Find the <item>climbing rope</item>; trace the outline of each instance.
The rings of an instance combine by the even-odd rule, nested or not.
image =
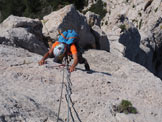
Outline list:
[[[65,72],[63,67],[63,75],[62,79],[61,92],[60,98],[59,105],[58,113],[57,122],[59,121],[59,117],[61,106],[62,96],[63,92],[64,80],[64,72]]]
[[[59,106],[58,113],[57,122],[59,121],[60,110],[61,108],[61,104],[63,92],[63,88],[64,84],[66,88],[66,92],[65,96],[67,104],[68,111],[67,112],[67,122],[71,121],[70,120],[70,116],[72,120],[72,122],[75,122],[72,112],[70,105],[70,103],[75,113],[77,118],[79,121],[80,122],[81,122],[81,121],[77,112],[74,107],[74,105],[71,98],[72,90],[71,85],[72,87],[72,83],[70,78],[71,74],[69,71],[69,62],[68,57],[65,57],[65,61],[64,59],[65,64],[63,70],[62,84],[61,88],[61,92]],[[66,83],[64,82],[65,72],[66,70]]]
[[[66,85],[64,86],[68,86],[65,84],[64,80],[65,74],[65,68],[67,73],[67,74],[66,78],[69,79],[70,79],[69,65],[69,62],[67,57],[64,58],[65,60],[64,59],[65,65],[61,65],[63,66],[63,72],[62,81],[61,92],[59,106],[58,111],[57,122],[59,121],[60,110],[61,108],[62,97],[64,84]],[[70,109],[69,111],[70,108],[69,103],[69,99],[68,101],[68,109],[67,122],[69,122],[69,117]],[[65,90],[67,91],[68,100],[69,98],[69,92],[70,94],[69,90]],[[67,80],[67,84],[69,84],[69,80]],[[65,88],[67,89],[68,87]]]
[[[67,95],[64,96],[67,98],[66,100],[67,100],[67,105],[68,105],[68,114],[67,114],[67,122],[69,122],[69,113],[70,113],[70,97],[72,92],[71,92],[71,85],[72,85],[70,80],[70,73],[67,68],[67,76],[66,77],[67,78],[66,92],[67,92]],[[68,67],[67,67],[68,68]]]

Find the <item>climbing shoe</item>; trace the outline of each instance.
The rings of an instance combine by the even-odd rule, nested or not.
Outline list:
[[[85,63],[84,66],[86,71],[90,71],[90,67],[88,63]]]

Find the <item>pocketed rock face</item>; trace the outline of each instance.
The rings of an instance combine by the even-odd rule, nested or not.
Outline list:
[[[47,52],[47,48],[43,41],[43,36],[41,31],[42,27],[41,21],[40,21],[37,19],[32,19],[24,17],[19,17],[11,15],[9,17],[0,24],[0,44],[10,45],[12,46],[21,47],[26,49],[32,52],[37,53],[42,55],[46,53]]]
[[[146,69],[145,68],[122,57],[117,57],[105,51],[100,51],[90,50],[84,54],[87,59],[91,67],[92,71],[88,73],[84,70],[84,65],[79,64],[76,69],[71,75],[72,89],[72,93],[71,97],[78,116],[82,122],[105,122],[109,121],[114,122],[134,122],[160,122],[162,119],[162,96],[161,98],[162,90],[162,84],[161,79],[157,78]],[[61,90],[61,84],[63,76],[63,72],[62,68],[57,68],[58,64],[52,62],[52,59],[48,59],[46,64],[42,66],[38,66],[38,62],[42,57],[36,54],[34,54],[23,49],[0,45],[0,122],[8,121],[9,122],[21,121],[34,122],[56,122],[58,109]],[[124,99],[129,100],[138,111],[138,114],[127,114],[117,113],[113,111],[112,106],[120,103]],[[64,86],[63,96],[60,114],[60,122],[63,122],[67,120],[67,104],[65,98],[66,91]],[[75,113],[72,108],[72,113],[76,122],[78,121]]]

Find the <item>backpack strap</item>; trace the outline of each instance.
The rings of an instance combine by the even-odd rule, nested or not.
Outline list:
[[[62,32],[61,35],[65,40],[66,38]]]
[[[78,34],[74,31],[76,30],[68,30],[68,33],[66,39],[67,37],[67,42],[65,43],[70,44],[74,43],[74,39],[75,41],[78,37]]]
[[[58,39],[59,42],[61,42],[65,43],[69,45],[75,42],[73,41],[76,40],[78,36],[78,34],[74,31],[76,30],[66,30],[68,31],[64,31],[62,34],[60,31],[58,31],[60,35]]]
[[[59,42],[66,43],[67,42],[67,38],[66,37],[68,33],[67,31],[62,32],[64,33],[60,33],[59,31],[60,35],[58,39]]]

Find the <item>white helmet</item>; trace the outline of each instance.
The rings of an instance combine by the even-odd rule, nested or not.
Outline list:
[[[63,57],[65,52],[66,52],[66,48],[64,44],[62,43],[59,44],[54,48],[53,53],[55,57],[62,58]]]

